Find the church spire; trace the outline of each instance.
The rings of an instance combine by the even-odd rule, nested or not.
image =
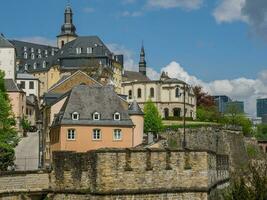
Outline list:
[[[71,35],[76,36],[76,28],[74,24],[73,23],[73,14],[69,1],[65,10],[64,17],[64,23],[61,28],[61,35]]]
[[[142,45],[140,55],[139,68],[139,72],[145,75],[146,75],[146,66],[145,55],[145,51],[144,46],[142,41]]]
[[[61,27],[61,33],[57,36],[58,38],[58,47],[61,48],[67,43],[77,38],[76,29],[75,25],[73,23],[73,14],[71,6],[69,0],[68,3],[65,9],[64,16],[64,23]]]

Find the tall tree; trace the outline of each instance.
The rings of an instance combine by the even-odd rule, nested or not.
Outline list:
[[[14,157],[14,147],[17,145],[18,141],[17,133],[14,128],[15,122],[15,120],[12,114],[12,111],[9,99],[4,86],[4,72],[0,71],[0,171],[5,170],[7,170],[7,167],[13,165]]]
[[[144,120],[144,129],[145,133],[151,132],[156,133],[160,132],[162,130],[163,126],[161,115],[159,113],[157,108],[154,103],[150,100],[149,100],[145,103],[144,110],[144,115],[145,113]]]
[[[196,94],[197,102],[197,106],[209,107],[214,106],[215,106],[215,103],[213,97],[208,94],[209,93],[204,92],[202,87],[200,86],[195,86],[193,89],[195,96]]]

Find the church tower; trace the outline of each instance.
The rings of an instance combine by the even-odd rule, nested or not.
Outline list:
[[[65,44],[77,38],[76,32],[76,28],[74,24],[73,23],[73,13],[70,4],[68,4],[65,10],[64,17],[64,23],[61,28],[61,32],[57,37],[57,44],[58,48],[62,48]]]
[[[142,44],[140,56],[139,67],[139,72],[146,76],[146,67],[145,54],[144,45]]]

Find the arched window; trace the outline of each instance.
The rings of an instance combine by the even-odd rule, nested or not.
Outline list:
[[[31,59],[35,59],[35,56],[33,52],[31,55]]]
[[[43,68],[46,68],[46,61],[43,61]]]
[[[35,70],[37,67],[37,63],[34,63],[33,66]]]
[[[65,41],[61,41],[61,47],[63,47],[65,43],[63,42]]]
[[[24,52],[24,59],[27,59],[28,57],[28,56],[27,52]]]
[[[79,120],[79,113],[77,112],[73,112],[72,115],[72,120]]]
[[[100,114],[98,112],[94,112],[96,113],[93,113],[93,120],[100,120]]]
[[[150,88],[150,97],[153,98],[154,98],[154,88]]]
[[[27,62],[24,66],[25,70],[28,70],[28,65]]]
[[[132,99],[132,90],[129,90],[128,93],[128,98],[131,99]]]
[[[114,115],[114,120],[119,121],[120,119],[120,113],[116,112]]]
[[[175,90],[175,97],[178,98],[180,97],[180,90],[178,86]]]
[[[137,93],[137,97],[140,98],[142,97],[142,90],[139,88],[138,87]]]

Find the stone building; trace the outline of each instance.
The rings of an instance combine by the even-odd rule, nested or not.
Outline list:
[[[49,88],[57,82],[64,76],[73,74],[78,70],[82,70],[97,80],[104,84],[113,84],[117,92],[120,92],[122,79],[123,63],[123,55],[116,55],[112,52],[109,49],[98,36],[79,36],[76,32],[76,28],[73,22],[73,13],[69,4],[65,9],[64,18],[64,24],[62,25],[60,33],[57,37],[58,47],[15,40],[6,40],[1,35],[0,49],[2,44],[3,52],[8,46],[11,52],[13,48],[13,54],[10,53],[8,58],[5,54],[3,58],[0,53],[0,70],[1,68],[1,62],[6,62],[7,58],[13,59],[11,67],[10,65],[11,61],[8,61],[9,65],[6,65],[6,73],[13,74],[13,78],[15,75],[15,68],[17,73],[26,71],[40,80],[40,96],[47,92]]]
[[[40,83],[39,79],[35,77],[31,74],[30,74],[25,71],[24,73],[17,73],[16,78],[16,83],[21,86],[20,87],[26,94],[28,96],[33,95],[37,97],[38,100],[40,96],[40,86],[39,82]]]
[[[3,34],[0,34],[0,70],[4,71],[5,73],[5,78],[8,79],[15,79],[15,49],[13,45],[5,38]]]
[[[50,142],[51,152],[56,151],[72,151],[85,152],[90,150],[109,147],[120,148],[134,147],[142,143],[143,135],[143,114],[140,108],[136,102],[133,102],[129,108],[127,102],[119,96],[118,96],[112,87],[108,86],[95,86],[80,85],[75,87],[69,92],[63,96],[57,101],[51,105],[51,109],[55,117],[50,129]]]
[[[140,56],[139,68],[139,72],[126,71],[123,77],[122,90],[122,94],[127,95],[127,100],[130,102],[136,100],[142,109],[144,108],[144,104],[150,99],[154,102],[163,118],[173,117],[183,117],[184,111],[187,117],[195,119],[196,117],[196,98],[192,87],[183,81],[179,80],[175,78],[170,78],[166,72],[162,72],[161,76],[159,80],[150,80],[146,75],[146,68],[145,53],[144,48],[142,45]],[[185,103],[184,101],[184,93],[185,95]],[[184,102],[185,104],[185,111],[184,110]]]
[[[5,79],[4,82],[6,91],[10,100],[10,102],[12,106],[12,111],[14,115],[16,122],[16,128],[18,132],[18,135],[21,136],[23,135],[23,129],[21,124],[21,120],[26,116],[26,93],[18,87],[14,80],[12,79]]]

